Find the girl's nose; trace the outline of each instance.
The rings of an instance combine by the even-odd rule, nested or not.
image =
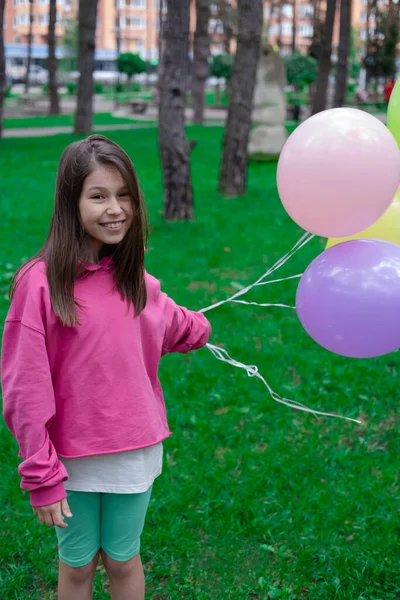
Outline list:
[[[114,214],[120,214],[123,212],[119,202],[117,198],[113,198],[111,202],[111,206],[107,209],[107,212]]]

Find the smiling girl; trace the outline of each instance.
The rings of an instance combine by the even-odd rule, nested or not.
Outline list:
[[[203,315],[179,306],[160,290],[160,283],[144,270],[144,252],[148,237],[146,209],[135,170],[128,156],[119,146],[103,136],[93,135],[66,148],[61,158],[57,175],[54,210],[47,239],[42,249],[18,270],[10,286],[10,307],[5,323],[2,351],[2,380],[4,419],[19,444],[21,487],[30,492],[31,504],[41,523],[56,527],[59,546],[58,600],[89,600],[92,596],[92,581],[100,554],[109,576],[112,600],[144,600],[144,575],[139,552],[141,534],[154,480],[162,470],[162,441],[170,435],[158,372],[161,356],[169,352],[186,352],[205,346],[210,334],[210,325]]]

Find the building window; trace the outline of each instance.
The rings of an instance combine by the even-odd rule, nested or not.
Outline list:
[[[145,29],[146,27],[146,21],[144,18],[130,17],[121,16],[120,19],[120,28],[123,29]]]
[[[276,24],[271,25],[269,28],[269,34],[273,36],[275,36],[279,35],[280,31],[279,24],[276,23]]]
[[[310,24],[305,23],[301,23],[299,26],[299,32],[301,36],[306,37],[312,37],[313,35],[313,26]]]
[[[224,33],[224,29],[223,22],[219,19],[210,19],[209,22],[209,28],[211,33],[220,33],[220,34]]]
[[[292,35],[293,31],[293,27],[292,23],[289,23],[286,22],[282,23],[282,34],[285,35],[289,36]]]
[[[288,4],[284,4],[282,10],[282,15],[286,17],[291,18],[293,17],[293,6]]]
[[[21,13],[14,16],[14,24],[15,26],[22,25],[29,25],[30,23],[30,14],[28,13]]]
[[[309,4],[301,4],[300,7],[299,14],[301,18],[312,18],[313,16],[313,6]]]
[[[49,23],[49,15],[47,14],[39,14],[38,17],[40,26],[41,25],[48,25]]]

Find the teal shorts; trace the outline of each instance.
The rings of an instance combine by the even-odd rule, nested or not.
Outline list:
[[[59,559],[64,563],[72,567],[80,567],[89,563],[101,548],[111,559],[124,562],[136,556],[140,550],[140,539],[151,494],[152,487],[145,492],[134,494],[121,494],[90,492],[68,491],[67,501],[74,517],[64,519],[69,527],[65,528],[55,527],[59,546]]]

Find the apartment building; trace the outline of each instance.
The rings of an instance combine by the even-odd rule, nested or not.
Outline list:
[[[156,61],[158,57],[158,38],[160,18],[160,0],[99,0],[98,7],[96,38],[96,58],[101,68],[107,68],[115,59],[118,22],[119,26],[120,50],[140,53],[144,59]],[[264,28],[272,43],[280,42],[283,54],[290,53],[292,48],[293,28],[296,27],[296,48],[306,53],[313,36],[313,0],[290,0],[283,6],[279,15],[271,0],[265,0],[264,5]],[[7,59],[13,57],[17,60],[25,60],[28,37],[30,14],[30,0],[7,0],[5,8],[4,28]],[[49,0],[33,0],[33,61],[44,63],[47,55],[47,36]],[[76,28],[79,0],[57,0],[57,19],[56,34],[58,45],[57,52],[60,57],[63,53],[63,43],[67,29]],[[352,22],[358,38],[362,41],[366,39],[367,23],[367,0],[352,0]],[[212,53],[224,52],[223,24],[219,21],[217,3],[211,2],[210,32],[212,36]],[[339,42],[339,11],[337,12],[334,36],[334,47]],[[195,30],[195,0],[191,2],[191,32]],[[231,0],[232,10],[236,9],[236,0]],[[390,0],[379,0],[383,7]]]

